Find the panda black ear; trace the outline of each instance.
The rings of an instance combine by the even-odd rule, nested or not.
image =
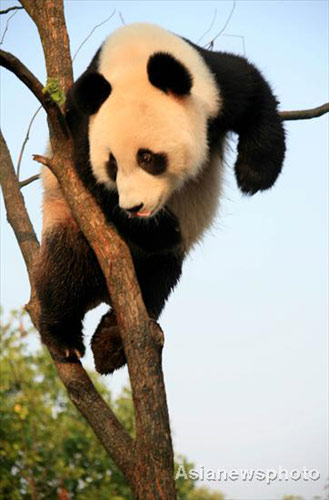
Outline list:
[[[80,110],[87,115],[91,115],[97,112],[100,107],[110,94],[112,89],[110,84],[99,72],[86,72],[76,81],[71,90],[71,95],[75,103]]]
[[[178,96],[184,96],[189,94],[192,87],[193,80],[191,75],[187,68],[174,57],[171,54],[162,52],[156,52],[148,59],[147,69],[148,77],[151,84],[165,92],[171,92]]]

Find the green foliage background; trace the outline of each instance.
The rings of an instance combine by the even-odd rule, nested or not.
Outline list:
[[[1,389],[0,436],[2,445],[0,452],[0,498],[18,500],[31,498],[35,499],[120,500],[129,500],[133,498],[121,473],[103,449],[88,425],[69,400],[67,394],[58,377],[51,359],[46,350],[32,350],[29,346],[29,341],[36,332],[30,327],[23,312],[13,312],[9,320],[1,326]],[[128,432],[134,437],[134,413],[130,390],[125,388],[117,399],[113,400],[108,389],[96,374],[90,374],[97,388],[105,400],[109,403]],[[180,478],[177,482],[177,491],[179,500],[223,500],[222,493],[212,493],[206,488],[198,488],[192,480]],[[185,465],[185,470],[193,468],[194,464],[188,462],[184,457],[179,457],[179,463]]]
[[[0,405],[0,499],[11,500],[31,499],[36,500],[133,500],[133,496],[121,473],[100,444],[89,426],[68,398],[66,391],[59,379],[53,363],[46,349],[35,350],[30,347],[31,336],[38,334],[30,325],[25,312],[13,311],[8,321],[2,323],[0,330],[1,340],[0,379],[1,396]],[[124,388],[118,398],[114,400],[109,390],[96,373],[90,373],[93,381],[101,395],[114,411],[126,430],[133,438],[135,433],[133,404],[130,389]],[[198,487],[195,481],[180,476],[176,482],[178,500],[224,500],[223,493],[210,491],[206,486]],[[178,456],[176,466],[184,465],[185,472],[196,467],[183,456]],[[303,500],[300,496],[288,495],[282,500]]]

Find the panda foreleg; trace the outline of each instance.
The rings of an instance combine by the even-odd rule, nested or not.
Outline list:
[[[69,359],[83,356],[85,349],[82,336],[82,320],[87,310],[105,297],[106,289],[104,279],[96,258],[88,243],[79,229],[74,223],[61,223],[47,229],[44,235],[38,260],[35,266],[35,276],[38,294],[41,306],[40,323],[40,332],[42,340],[55,355]]]

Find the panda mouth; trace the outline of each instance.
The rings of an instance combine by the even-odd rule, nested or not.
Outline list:
[[[147,219],[156,216],[157,213],[162,209],[163,205],[163,197],[160,197],[160,200],[159,200],[157,205],[150,210],[145,209],[147,208],[141,207],[141,209],[136,212],[129,212],[128,214],[128,218],[132,218],[137,219],[135,218],[143,219]]]
[[[140,212],[133,213],[129,213],[128,216],[130,218],[147,218],[151,216],[152,214],[152,212],[150,211],[138,211]]]

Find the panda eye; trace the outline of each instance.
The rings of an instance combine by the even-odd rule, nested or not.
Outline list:
[[[137,162],[140,167],[148,173],[152,175],[159,175],[163,173],[166,169],[168,161],[167,155],[164,153],[154,153],[148,149],[139,149],[137,153]]]
[[[116,181],[117,171],[117,163],[115,158],[113,154],[111,153],[110,152],[109,159],[106,164],[106,169],[109,176],[111,180]]]
[[[149,150],[144,149],[140,149],[137,154],[137,159],[138,163],[140,166],[145,165],[149,165],[153,160],[153,153]]]

